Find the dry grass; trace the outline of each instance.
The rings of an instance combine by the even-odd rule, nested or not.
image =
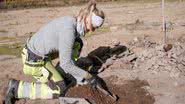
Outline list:
[[[3,29],[1,30],[0,31],[2,33],[8,33],[8,31]]]
[[[75,5],[87,2],[90,0],[3,0],[6,2],[2,3],[1,2],[0,9],[3,8],[23,8],[38,7],[46,7],[61,6]],[[114,1],[129,2],[137,2],[137,1],[141,2],[145,1],[143,2],[158,2],[162,0],[96,0],[99,2],[104,2],[111,1],[116,2]],[[184,1],[182,0],[166,0],[169,1]]]

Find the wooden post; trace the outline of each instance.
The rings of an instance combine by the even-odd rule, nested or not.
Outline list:
[[[7,6],[7,0],[4,0],[5,4],[3,5]]]
[[[165,0],[162,0],[162,19],[163,25],[162,29],[163,29],[164,36],[163,39],[164,37],[163,42],[165,45],[167,41],[166,26],[165,15]]]

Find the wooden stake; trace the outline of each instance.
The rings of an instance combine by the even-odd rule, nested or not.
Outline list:
[[[162,18],[163,25],[162,29],[163,28],[164,37],[163,42],[165,45],[167,41],[166,27],[165,14],[165,0],[162,0],[162,16],[163,20]]]

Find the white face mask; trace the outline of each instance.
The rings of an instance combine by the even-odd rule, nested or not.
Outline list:
[[[92,13],[92,23],[93,27],[97,28],[98,27],[99,27],[103,24],[104,20],[104,19],[99,16],[98,16],[94,13]],[[81,21],[77,20],[77,31],[81,38],[82,37],[85,35],[85,26],[84,21],[80,22]]]
[[[94,13],[92,13],[92,23],[93,27],[97,28],[98,27],[99,27],[103,24],[104,20],[104,19],[99,16],[98,16]]]
[[[78,21],[77,22],[77,31],[81,38],[82,37],[85,35],[85,27],[84,23],[82,23]]]

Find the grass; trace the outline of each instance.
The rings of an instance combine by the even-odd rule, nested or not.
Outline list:
[[[8,33],[8,31],[6,30],[0,30],[1,33]]]
[[[148,3],[155,2],[161,2],[161,0],[118,0],[116,1],[127,2],[144,2]],[[181,0],[165,0],[165,2],[170,2],[179,1]]]
[[[103,33],[110,32],[110,28],[108,27],[102,27],[97,29],[96,28],[95,32],[90,32],[86,33],[85,37],[87,38],[93,35],[102,34]]]
[[[108,27],[103,27],[99,28],[95,31],[100,32],[109,32],[110,30],[110,28]]]
[[[27,38],[28,37],[22,36],[24,37],[0,37],[0,44],[1,42],[0,47],[0,55],[12,55],[20,57],[21,55],[21,53],[23,46],[24,45]],[[6,42],[4,42],[2,41],[6,40]]]
[[[4,9],[9,8],[28,8],[43,7],[49,7],[64,6],[76,5],[80,5],[85,3],[88,1],[86,0],[54,0],[56,1],[52,0],[6,0],[6,4],[5,2],[3,3],[1,3],[0,8]],[[107,2],[111,1],[112,2],[117,2],[119,3],[124,2],[122,3],[129,2],[143,2],[141,3],[146,2],[161,2],[161,0],[96,0],[99,2]],[[181,0],[166,0],[166,2],[170,2],[179,1]]]
[[[152,26],[161,26],[161,23],[159,22],[154,22],[153,21]]]
[[[20,57],[22,48],[22,44],[20,43],[16,43],[14,44],[4,44],[0,45],[0,55],[12,55]]]
[[[8,37],[4,36],[6,37],[0,37],[0,41],[7,40],[15,40],[17,38],[13,37]]]

